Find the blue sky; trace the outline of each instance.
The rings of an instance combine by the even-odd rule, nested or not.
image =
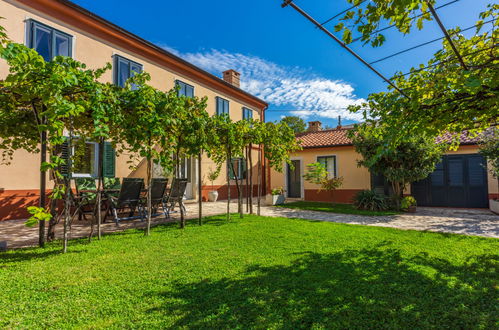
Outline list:
[[[362,102],[370,93],[385,90],[387,85],[378,77],[291,8],[281,9],[281,0],[219,0],[215,1],[197,0],[184,1],[172,0],[108,0],[104,1],[86,0],[73,0],[77,4],[142,37],[175,53],[219,77],[223,70],[232,68],[242,72],[242,88],[266,100],[270,105],[266,115],[269,120],[278,120],[282,115],[298,114],[307,120],[320,120],[326,125],[335,126],[337,117],[341,115],[345,124],[359,120],[359,116],[343,110],[347,105]],[[372,61],[404,49],[442,36],[435,22],[428,22],[423,30],[404,36],[393,30],[385,34],[389,40],[381,47],[375,48],[355,42],[351,47],[367,60]],[[490,0],[460,0],[437,11],[447,28],[458,26],[465,28],[473,25]],[[373,65],[388,77],[397,71],[405,72],[411,67],[425,62],[440,46],[440,41]],[[350,6],[345,0],[294,0],[297,4],[320,21],[325,20]],[[437,0],[437,6],[447,3],[452,0]],[[326,25],[332,30],[334,21]]]

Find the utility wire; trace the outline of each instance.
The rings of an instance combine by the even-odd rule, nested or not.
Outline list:
[[[402,95],[407,98],[409,97],[400,89],[389,79],[387,78],[373,67],[366,61],[360,56],[356,53],[343,42],[327,29],[323,26],[316,20],[308,14],[295,4],[294,5],[293,0],[284,0],[282,6],[283,8],[289,5],[290,6],[307,19],[315,25],[321,30],[325,33],[361,62],[377,75],[390,85]]]
[[[395,24],[392,24],[388,26],[374,31],[370,34],[368,35],[374,35],[380,32],[387,30],[396,26]],[[437,10],[452,4],[457,2],[461,0],[453,0],[449,2],[434,8]],[[411,21],[416,19],[424,15],[425,14],[419,14],[411,18]],[[354,38],[351,43],[357,42],[358,41],[362,39],[362,37],[356,37],[358,38]]]
[[[428,7],[438,24],[445,37],[459,60],[460,63],[462,67],[466,70],[468,69],[456,46],[450,36],[447,30],[440,19],[440,18],[430,2],[427,0],[426,2],[428,6]]]
[[[441,40],[445,38],[445,36],[443,36],[414,46],[400,51],[371,62],[369,63],[371,64],[375,64],[381,62],[385,60],[399,55],[404,53],[432,43]],[[459,34],[459,33],[467,31],[477,27],[481,24],[482,25],[484,25],[495,21],[495,19],[494,19],[478,24],[476,24],[470,27],[451,33],[451,35]]]
[[[357,7],[366,1],[367,0],[362,0],[357,4],[346,9],[333,16],[327,20],[320,24],[322,26],[328,23],[339,16]],[[456,0],[454,1],[459,1],[457,0]]]
[[[456,57],[454,56],[446,60],[438,62],[428,66],[414,70],[411,71],[406,73],[394,76],[393,78],[396,78],[419,72],[429,68],[435,67],[441,64],[444,64],[456,59]],[[469,56],[493,49],[499,46],[499,44],[496,44],[492,46],[487,48],[478,50],[464,55],[461,57],[465,58]]]

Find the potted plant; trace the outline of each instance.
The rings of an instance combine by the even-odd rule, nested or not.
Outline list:
[[[214,182],[218,177],[220,173],[220,169],[212,170],[210,168],[210,170],[207,177],[211,182],[211,191],[208,192],[208,201],[211,202],[216,202],[218,198],[218,191],[214,189]]]
[[[284,190],[282,187],[278,187],[271,190],[272,200],[272,205],[277,205],[284,204],[285,200]]]
[[[415,213],[416,211],[416,207],[417,203],[415,198],[412,196],[407,196],[401,199],[401,209],[407,212],[411,213]]]

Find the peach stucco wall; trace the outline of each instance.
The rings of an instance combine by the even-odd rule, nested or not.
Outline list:
[[[344,181],[342,186],[338,190],[362,190],[371,188],[371,180],[369,172],[366,168],[357,166],[357,161],[361,156],[355,152],[353,146],[343,146],[341,147],[306,149],[295,153],[291,155],[291,159],[297,159],[301,160],[302,170],[303,175],[306,170],[306,165],[317,161],[317,156],[335,155],[337,160],[337,171],[339,176],[343,177]],[[271,176],[272,188],[281,187],[287,187],[285,170],[282,174],[272,169]],[[465,145],[456,150],[447,151],[447,154],[474,154],[478,152],[478,146],[474,145]],[[499,194],[497,180],[488,171],[488,188],[489,194]],[[302,179],[303,190],[315,190],[319,188],[317,185],[307,182]],[[410,186],[405,193],[410,193]]]
[[[317,162],[317,157],[322,156],[336,156],[337,164],[337,170],[338,176],[343,177],[344,180],[341,189],[357,190],[370,189],[370,174],[366,169],[357,166],[357,160],[359,159],[360,155],[353,150],[353,147],[345,146],[346,147],[306,149],[298,152],[291,155],[291,159],[296,159],[301,161],[302,171],[303,175],[306,171],[306,165]],[[279,187],[286,187],[286,182],[285,169],[282,174],[272,169],[271,180],[272,188]],[[305,190],[310,189],[319,189],[318,185],[313,184],[309,182],[303,181],[303,187]]]
[[[63,31],[73,36],[73,57],[77,60],[82,62],[92,69],[103,67],[107,62],[112,63],[112,56],[117,54],[142,64],[144,71],[150,73],[151,77],[150,85],[162,90],[168,90],[173,88],[177,79],[194,86],[194,92],[196,96],[208,96],[207,112],[211,115],[215,114],[215,97],[220,96],[229,100],[230,104],[230,113],[233,120],[242,120],[242,106],[252,109],[255,120],[261,118],[261,109],[257,109],[224,94],[208,86],[189,79],[167,68],[152,62],[139,54],[133,54],[125,49],[119,48],[71,26],[36,12],[30,8],[10,0],[0,0],[0,16],[5,18],[0,23],[4,27],[10,39],[16,42],[25,44],[26,20],[31,18]],[[10,165],[0,165],[0,190],[13,190],[17,189],[28,190],[37,189],[39,185],[38,171],[39,167],[39,155],[28,153],[24,151],[16,151]],[[128,155],[121,155],[117,160],[116,176],[120,177],[133,176],[144,176],[145,172],[144,162],[138,162],[138,168],[130,171],[128,162]],[[6,62],[0,59],[0,78],[5,77],[8,73]],[[205,172],[214,165],[207,157],[203,157],[203,170]],[[100,80],[104,82],[112,82],[112,71],[107,71]],[[216,186],[224,184],[226,179],[224,170],[220,176],[215,182]],[[258,152],[254,151],[253,158],[256,162]],[[196,167],[192,166],[193,172]]]

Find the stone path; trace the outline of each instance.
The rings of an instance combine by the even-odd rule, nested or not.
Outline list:
[[[388,227],[460,234],[499,238],[499,216],[485,210],[430,208],[418,207],[418,211],[413,214],[403,214],[391,216],[366,216],[339,214],[323,212],[298,210],[278,207],[263,206],[261,212],[262,216],[284,217],[353,224]],[[38,229],[24,226],[24,220],[11,220],[0,222],[0,241],[7,241],[8,247],[13,248],[37,245]],[[145,223],[138,221],[123,222],[118,226],[111,222],[101,225],[103,233],[121,231],[131,228],[142,228]],[[222,201],[214,203],[203,203],[203,216],[222,214],[226,212],[226,203]],[[88,222],[75,221],[72,227],[71,234],[72,238],[88,236],[90,227]],[[187,219],[197,218],[198,210],[197,203],[187,204]],[[153,224],[178,221],[178,214],[173,214],[172,219],[168,220],[154,220]],[[56,228],[56,237],[62,237],[62,224]],[[231,212],[237,212],[237,206],[235,202],[231,204]]]

